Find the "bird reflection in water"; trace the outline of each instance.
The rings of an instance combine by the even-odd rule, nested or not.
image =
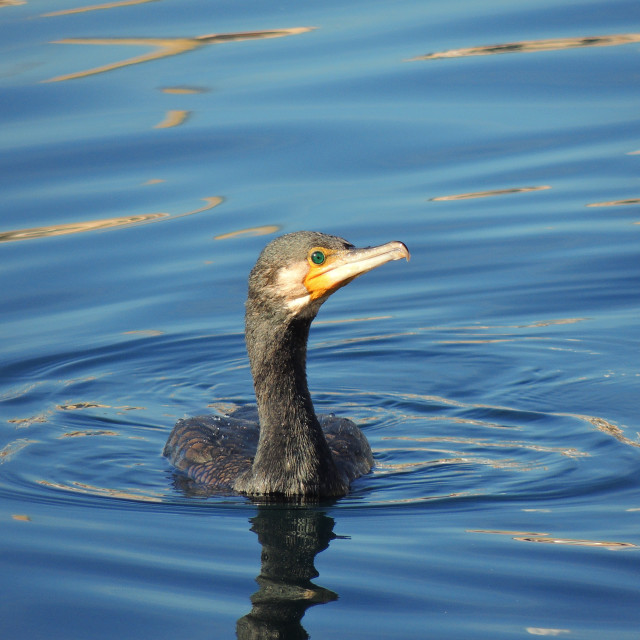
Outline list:
[[[311,580],[319,575],[314,564],[315,556],[329,546],[330,541],[337,536],[333,533],[334,520],[322,511],[314,508],[294,507],[275,504],[263,504],[258,507],[258,513],[250,521],[262,547],[260,573],[256,579],[259,589],[251,597],[252,611],[239,619],[236,627],[237,639],[270,638],[305,639],[309,637],[301,622],[306,610],[312,606],[337,600],[338,596],[335,592],[314,584]]]
[[[309,607],[338,600],[338,594],[311,581],[319,576],[314,563],[316,555],[329,547],[330,541],[338,537],[333,531],[335,521],[318,506],[308,504],[262,500],[257,505],[257,515],[250,519],[251,531],[257,534],[261,548],[261,570],[256,579],[259,589],[250,598],[252,606],[251,612],[237,620],[236,631],[238,640],[280,638],[295,640],[304,639],[310,637],[300,622]],[[204,497],[210,494],[205,487],[180,474],[174,474],[175,487],[187,497]]]

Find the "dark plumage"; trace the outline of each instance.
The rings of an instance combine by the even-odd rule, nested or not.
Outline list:
[[[347,493],[352,480],[368,472],[374,463],[367,439],[352,421],[332,416],[316,416],[306,381],[306,348],[310,325],[323,302],[335,291],[363,273],[391,260],[410,257],[404,243],[392,242],[377,247],[357,249],[343,239],[315,232],[296,232],[277,238],[265,247],[250,274],[245,323],[245,335],[258,407],[241,408],[228,416],[202,416],[178,421],[165,446],[164,455],[193,481],[214,491],[232,491],[253,495],[310,496],[339,496]]]

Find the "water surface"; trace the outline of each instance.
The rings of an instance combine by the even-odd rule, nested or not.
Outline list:
[[[74,0],[0,3],[0,177],[1,330],[0,362],[0,514],[3,556],[1,617],[7,638],[237,637],[468,638],[637,638],[640,510],[639,364],[640,216],[638,93],[640,12],[635,2],[412,2],[240,3],[160,0],[89,5]],[[160,453],[175,419],[252,402],[252,385],[241,332],[247,274],[262,246],[278,233],[315,228],[366,246],[398,239],[410,246],[412,261],[387,265],[340,291],[325,305],[311,331],[308,377],[317,410],[348,416],[362,426],[374,449],[377,467],[342,500],[301,507],[256,504],[239,496],[203,498],[187,494]]]

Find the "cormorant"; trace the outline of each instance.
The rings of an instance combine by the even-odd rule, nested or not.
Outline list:
[[[245,319],[245,336],[258,408],[242,408],[227,416],[202,416],[177,421],[164,449],[164,455],[194,482],[213,491],[231,491],[254,496],[315,497],[341,496],[347,493],[352,480],[369,472],[373,464],[371,449],[360,429],[349,419],[315,414],[306,379],[306,349],[310,326],[323,302],[334,292],[360,275],[390,261],[410,257],[407,247],[398,241],[367,248],[356,248],[344,239],[317,232],[301,231],[278,237],[264,248],[250,274]]]

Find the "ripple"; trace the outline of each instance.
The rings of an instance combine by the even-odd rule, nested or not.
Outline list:
[[[372,446],[376,462],[373,473],[354,482],[352,492],[337,503],[344,509],[394,508],[451,508],[451,504],[487,505],[497,500],[519,502],[528,509],[545,507],[544,501],[588,496],[620,486],[631,473],[625,449],[640,447],[606,416],[525,410],[497,404],[483,404],[429,394],[348,389],[314,394],[317,410],[350,417],[362,426]],[[152,376],[139,371],[140,362],[148,362],[148,338],[97,349],[94,354],[83,354],[81,369],[66,371],[59,362],[70,355],[52,356],[45,367],[40,361],[23,364],[22,376],[30,378],[29,367],[34,366],[43,385],[24,385],[7,394],[29,418],[17,416],[12,419],[16,429],[28,430],[28,437],[14,438],[2,446],[0,460],[3,470],[0,493],[23,497],[25,502],[91,500],[93,506],[109,503],[242,507],[252,502],[243,496],[190,497],[175,486],[173,472],[160,454],[171,426],[184,410],[174,396],[178,373],[155,384],[157,357],[162,362],[185,349],[184,339],[163,335],[154,337]],[[151,391],[140,405],[130,403],[130,382],[126,376],[110,376],[104,363],[111,362],[149,378]],[[224,410],[247,402],[248,398],[224,397],[217,393],[214,409]],[[200,356],[204,344],[192,340],[186,345]],[[544,324],[577,322],[578,318],[551,320]],[[162,396],[162,404],[154,405],[153,395]],[[238,365],[230,360],[227,374]]]
[[[341,508],[409,507],[427,503],[447,504],[462,501],[489,503],[497,498],[524,501],[579,495],[608,488],[625,467],[606,468],[599,460],[601,447],[595,433],[623,444],[629,444],[621,435],[605,430],[589,431],[596,419],[580,416],[523,412],[515,409],[472,404],[430,396],[353,392],[324,394],[319,404],[331,404],[338,414],[352,417],[362,425],[374,451],[376,462],[373,473],[355,482],[351,493],[339,501]],[[172,487],[172,473],[159,455],[170,426],[156,428],[142,420],[127,423],[113,407],[79,402],[69,404],[85,408],[82,416],[71,418],[78,412],[54,411],[46,425],[31,424],[29,438],[18,438],[0,450],[0,462],[5,468],[2,492],[21,495],[28,501],[70,500],[73,496],[102,501],[174,504],[196,502],[233,507],[250,503],[244,496],[227,495],[197,500]],[[583,448],[558,443],[556,433],[562,433],[572,443],[583,442]],[[545,534],[526,535],[541,543]],[[234,401],[222,398],[223,406],[233,406]],[[586,465],[578,461],[594,460]]]

